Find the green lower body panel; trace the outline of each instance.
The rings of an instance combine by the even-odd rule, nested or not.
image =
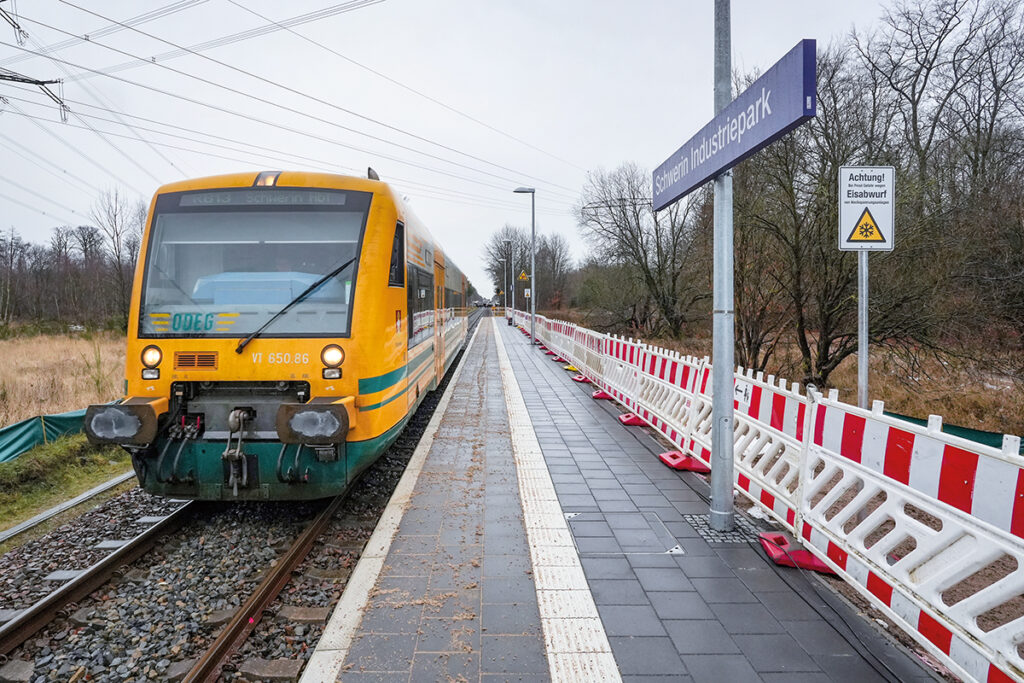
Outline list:
[[[338,444],[336,459],[324,459],[311,448],[290,444],[282,451],[282,443],[263,441],[246,442],[242,450],[245,456],[244,469],[239,462],[234,475],[240,480],[237,487],[231,483],[231,466],[222,458],[225,448],[225,442],[193,441],[181,446],[181,442],[157,442],[157,453],[164,452],[163,456],[134,456],[136,473],[143,488],[156,495],[179,498],[205,500],[307,500],[335,496],[343,493],[360,474],[381,456],[400,434],[409,418],[405,418],[382,435],[370,440]]]

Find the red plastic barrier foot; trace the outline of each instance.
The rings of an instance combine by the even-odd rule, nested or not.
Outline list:
[[[591,380],[582,374],[578,374],[574,376],[573,375],[572,380],[578,383],[586,384],[590,384]]]
[[[669,451],[659,455],[659,459],[666,465],[671,468],[678,470],[695,472],[705,474],[710,473],[710,468],[704,463],[695,457],[685,455],[679,451]]]
[[[566,363],[567,361],[561,357],[556,354],[554,354],[551,359],[553,361],[559,363]]]
[[[603,390],[598,390],[592,393],[592,399],[603,400],[612,400],[613,396]]]
[[[821,573],[835,575],[834,571],[808,550],[795,547],[783,534],[772,532],[762,532],[759,536],[759,540],[762,547],[771,559],[778,565],[816,571]]]
[[[632,413],[625,413],[618,416],[619,421],[624,425],[629,426],[646,426],[647,423],[640,417]]]

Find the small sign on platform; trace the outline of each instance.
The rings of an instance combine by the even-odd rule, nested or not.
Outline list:
[[[895,169],[890,166],[860,167],[844,167],[839,171],[839,249],[852,251],[867,250],[891,251],[894,246],[894,189]]]

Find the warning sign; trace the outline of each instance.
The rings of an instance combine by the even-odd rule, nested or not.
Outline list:
[[[523,270],[520,275],[519,274],[518,279],[522,281],[526,281],[528,279],[527,274]]]
[[[885,238],[879,229],[871,213],[869,208],[865,207],[861,216],[856,225],[847,238],[847,242],[886,242]]]
[[[892,250],[894,245],[894,186],[895,172],[893,166],[879,167],[841,167],[839,174],[839,246],[840,250]]]

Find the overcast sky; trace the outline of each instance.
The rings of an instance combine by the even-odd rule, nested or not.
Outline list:
[[[45,243],[54,225],[85,223],[98,191],[119,186],[148,201],[159,185],[186,177],[270,169],[320,170],[363,174],[370,165],[402,191],[441,244],[483,293],[491,291],[480,260],[484,240],[507,222],[529,228],[529,196],[511,194],[519,184],[537,187],[538,232],[565,234],[577,259],[587,252],[570,212],[589,171],[631,161],[653,169],[712,117],[712,0],[558,0],[515,2],[491,0],[292,0],[155,0],[149,1],[19,0],[19,20],[29,35],[26,49],[70,43],[51,54],[65,65],[18,50],[13,30],[0,21],[0,67],[37,79],[64,78],[63,94],[73,113],[63,125],[56,106],[36,88],[0,82],[0,154],[0,228],[14,227],[28,240]],[[733,68],[742,72],[766,69],[803,38],[816,38],[820,45],[846,38],[852,28],[869,29],[881,15],[880,3],[733,0]],[[261,35],[175,57],[173,44],[188,48],[250,30]],[[109,25],[162,9],[178,10],[139,25],[103,35]],[[286,30],[259,31],[270,24],[245,7],[276,23],[313,12],[317,19]],[[87,127],[110,133],[105,140]]]

